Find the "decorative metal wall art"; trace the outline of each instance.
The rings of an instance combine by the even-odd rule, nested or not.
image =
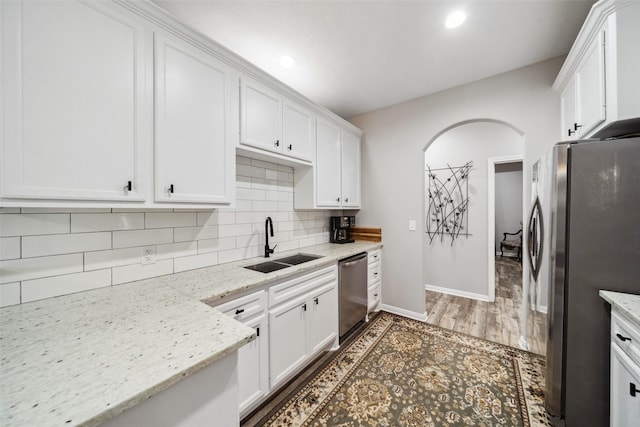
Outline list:
[[[447,164],[447,168],[431,169],[427,164],[426,175],[427,185],[426,204],[426,232],[429,236],[431,244],[436,236],[440,236],[441,241],[448,235],[451,239],[451,245],[461,235],[468,236],[468,221],[467,214],[469,205],[468,186],[468,178],[474,162],[470,161],[463,166],[452,167]]]

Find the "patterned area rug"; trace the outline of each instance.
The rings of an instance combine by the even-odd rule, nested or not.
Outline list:
[[[465,426],[550,426],[543,407],[544,357],[384,312],[378,316],[352,341],[338,351],[337,355],[291,398],[273,412],[265,426],[389,426],[413,426],[418,427],[458,425]]]

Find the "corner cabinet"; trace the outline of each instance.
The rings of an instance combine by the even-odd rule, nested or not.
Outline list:
[[[317,119],[316,148],[316,160],[315,167],[307,170],[296,170],[294,177],[294,208],[299,209],[327,208],[346,209],[359,209],[361,204],[360,198],[361,190],[361,163],[360,134],[348,131],[328,121]]]
[[[177,37],[155,33],[155,127],[155,202],[166,202],[208,203],[232,205],[235,193],[235,148],[238,128],[236,111],[238,106],[236,89],[239,76],[234,70],[211,55]]]
[[[315,116],[309,111],[259,82],[244,76],[241,79],[241,139],[239,143],[270,152],[311,162],[315,128]]]
[[[637,48],[640,44],[640,3],[632,0],[601,0],[593,6],[567,58],[554,83],[553,87],[561,93],[561,139],[581,139],[590,137],[593,133],[605,127],[611,122],[640,116],[640,81],[637,77],[637,71],[640,66],[640,61]]]
[[[611,326],[610,397],[610,427],[625,427],[636,425],[640,417],[640,326],[628,320],[615,307],[612,309]]]
[[[63,199],[79,201],[113,201],[142,202],[146,196],[148,157],[148,143],[151,137],[152,64],[151,33],[125,10],[111,7],[103,2],[1,2],[0,9],[2,26],[4,74],[3,89],[4,130],[1,198],[10,203],[14,199]]]

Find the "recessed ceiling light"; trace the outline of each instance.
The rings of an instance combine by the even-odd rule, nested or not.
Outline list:
[[[459,10],[450,14],[447,18],[445,22],[445,26],[450,29],[456,28],[457,27],[461,25],[466,19],[466,14],[463,10]]]
[[[284,68],[290,68],[296,65],[296,61],[293,57],[286,55],[282,56],[281,56],[279,61],[280,65]]]

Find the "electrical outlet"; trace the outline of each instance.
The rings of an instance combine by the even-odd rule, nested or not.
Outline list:
[[[409,220],[409,231],[416,231],[417,225],[416,220]]]
[[[156,261],[156,250],[155,246],[147,246],[142,248],[142,252],[141,263],[143,265],[154,264]]]

